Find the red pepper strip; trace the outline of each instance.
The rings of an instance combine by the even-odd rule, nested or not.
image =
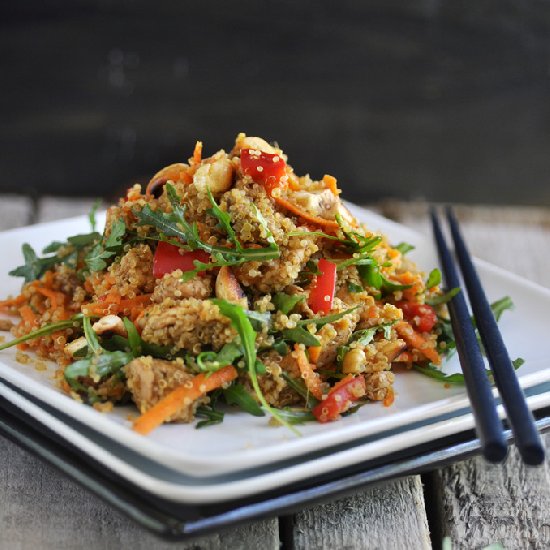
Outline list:
[[[166,274],[174,271],[180,269],[184,272],[194,270],[195,268],[194,261],[197,260],[206,263],[210,261],[210,256],[207,252],[200,250],[191,251],[180,253],[180,249],[176,246],[161,241],[159,242],[154,256],[153,269],[153,274],[155,278],[161,278]]]
[[[332,308],[334,298],[336,281],[336,264],[323,258],[318,261],[318,267],[320,274],[316,276],[315,281],[310,289],[308,304],[314,313],[328,313]]]
[[[281,155],[266,153],[252,149],[241,149],[241,169],[244,174],[248,175],[257,183],[264,185],[268,194],[271,196],[273,190],[281,186],[281,179],[286,173],[286,164]]]
[[[361,375],[354,377],[351,375],[342,380],[328,393],[327,397],[312,409],[313,414],[319,422],[327,422],[339,419],[340,415],[348,410],[354,402],[364,396],[366,392],[366,385],[364,377]]]
[[[403,311],[404,318],[416,328],[419,332],[428,332],[432,330],[437,321],[437,316],[433,308],[429,305],[405,301],[398,301],[395,305]]]

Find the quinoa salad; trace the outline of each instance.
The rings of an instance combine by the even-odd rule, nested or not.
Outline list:
[[[94,210],[90,213],[91,232],[51,243],[40,254],[28,244],[23,245],[24,264],[9,273],[25,280],[20,294],[0,302],[1,312],[17,317],[16,322],[0,319],[0,330],[10,330],[14,338],[0,347],[17,346],[20,359],[30,352],[58,364],[56,379],[61,389],[75,399],[104,411],[132,401],[137,408],[132,428],[143,435],[168,422],[196,422],[197,428],[217,424],[235,409],[270,419],[270,424],[289,425],[310,421],[323,423],[335,421],[370,402],[389,407],[395,399],[394,380],[401,370],[413,368],[435,378],[441,377],[440,360],[454,348],[445,304],[457,291],[441,292],[439,270],[420,271],[406,255],[413,247],[406,243],[393,243],[359,223],[342,202],[336,178],[327,174],[320,179],[296,175],[278,145],[239,133],[232,149],[205,157],[199,141],[187,163],[176,163],[159,170],[145,187],[134,185],[107,213],[104,233],[96,231]]]

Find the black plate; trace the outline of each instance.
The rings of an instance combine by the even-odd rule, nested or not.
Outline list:
[[[330,473],[249,497],[216,504],[176,504],[152,494],[116,474],[6,400],[0,397],[0,433],[33,454],[56,468],[151,532],[166,539],[184,540],[255,520],[292,513],[302,508],[358,492],[368,486],[395,478],[429,471],[478,454],[480,446],[473,430],[446,437]],[[535,412],[538,429],[542,432],[550,431],[550,407]],[[512,442],[512,434],[507,429],[506,438]]]

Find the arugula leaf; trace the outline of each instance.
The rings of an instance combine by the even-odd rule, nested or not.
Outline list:
[[[279,355],[284,356],[288,354],[290,350],[289,346],[285,343],[285,341],[281,339],[282,340],[277,340],[273,343],[272,348],[272,349],[276,351]]]
[[[211,301],[219,308],[221,313],[230,319],[233,326],[239,335],[244,351],[245,360],[247,365],[249,377],[255,392],[260,402],[269,413],[283,424],[293,431],[295,431],[278,415],[277,411],[268,404],[262,392],[258,382],[257,373],[257,361],[255,344],[256,340],[256,334],[249,319],[246,315],[244,310],[241,306],[226,301],[222,299],[212,299]]]
[[[431,364],[424,366],[417,364],[413,364],[413,369],[420,373],[444,383],[458,385],[465,385],[465,379],[463,373],[444,374],[441,369]],[[525,362],[523,358],[519,357],[511,362],[515,370],[519,369]],[[491,370],[486,369],[486,374],[492,383],[494,383],[494,379]]]
[[[514,305],[512,300],[509,295],[504,297],[492,303],[491,304],[491,309],[496,320],[499,321],[502,315],[505,311],[513,309]]]
[[[391,327],[395,322],[384,323],[367,329],[358,330],[354,332],[346,344],[337,348],[337,363],[341,365],[346,354],[351,348],[350,344],[357,343],[363,346],[370,344],[374,337],[377,331],[384,331],[384,338],[389,339],[391,335]]]
[[[364,288],[362,286],[352,282],[349,282],[347,287],[349,292],[354,293],[363,292],[364,290]]]
[[[315,347],[321,345],[320,341],[312,334],[303,327],[298,326],[291,329],[284,329],[281,334],[283,340],[297,343],[302,344],[309,347],[313,346]]]
[[[91,322],[89,317],[83,317],[83,328],[88,348],[92,354],[96,354],[101,353],[102,349],[100,345],[96,334],[92,327]]]
[[[305,384],[303,380],[294,378],[284,371],[281,372],[282,376],[287,383],[289,387],[293,389],[297,393],[306,401],[306,405],[308,408],[312,408],[320,402],[310,393]]]
[[[89,223],[90,223],[91,231],[94,232],[96,231],[96,214],[101,204],[101,199],[97,198],[94,202],[90,211],[88,215]]]
[[[23,277],[26,283],[27,283],[40,278],[44,273],[58,262],[57,257],[42,258],[38,258],[34,250],[27,242],[22,245],[22,251],[25,264],[16,268],[9,272],[9,276]]]
[[[351,313],[356,310],[360,306],[356,306],[339,313],[332,314],[325,316],[314,318],[300,320],[296,322],[296,326],[305,326],[313,324],[319,327],[329,323],[332,323],[341,319],[345,316]]]
[[[381,274],[382,280],[382,290],[387,293],[403,290],[407,289],[412,287],[412,284],[399,284],[389,280]]]
[[[97,271],[101,271],[107,267],[107,261],[111,259],[121,251],[123,246],[123,238],[126,233],[126,227],[123,219],[117,219],[111,226],[111,230],[109,235],[104,242],[98,242],[85,257],[85,262],[89,270],[93,272]]]
[[[286,425],[290,424],[291,425],[302,424],[308,422],[316,420],[315,416],[310,411],[294,408],[286,407],[277,409],[278,416],[277,421],[278,419],[280,423],[283,418]]]
[[[18,344],[60,331],[69,328],[77,326],[82,320],[84,316],[79,313],[69,319],[53,323],[46,325],[27,334],[0,345],[0,351],[14,346]]]
[[[118,374],[121,368],[130,362],[133,358],[132,354],[120,351],[111,352],[107,351],[103,352],[75,362],[65,367],[64,376],[66,380],[72,388],[78,391],[82,391],[82,385],[77,381],[81,378],[91,378],[97,383],[106,377]]]
[[[363,283],[370,287],[377,289],[381,289],[383,282],[382,276],[380,273],[378,265],[373,264],[369,265],[358,266],[358,270],[359,276]]]
[[[208,213],[215,217],[218,221],[220,225],[226,233],[228,237],[228,240],[234,244],[237,250],[241,250],[242,248],[241,244],[239,241],[231,224],[231,217],[228,213],[223,211],[216,202],[209,188],[208,187],[207,191],[210,202],[212,206],[208,211]]]
[[[228,343],[221,348],[219,352],[207,351],[202,352],[197,356],[196,361],[199,368],[202,372],[213,372],[233,363],[238,359],[243,356],[243,352],[240,346],[235,343]]]
[[[129,318],[123,317],[123,322],[127,332],[128,337],[127,339],[129,347],[134,357],[138,357],[142,355],[142,340],[134,324]]]
[[[195,414],[198,417],[207,419],[198,422],[195,427],[197,429],[202,429],[202,428],[222,423],[224,418],[224,412],[215,409],[210,405],[201,405],[196,409]]]
[[[401,242],[397,245],[391,247],[397,250],[403,255],[404,255],[413,250],[416,248],[415,246],[405,242]]]
[[[348,267],[353,265],[360,266],[369,266],[376,265],[376,261],[367,254],[361,254],[363,255],[354,256],[348,259],[339,261],[337,260],[329,260],[337,265],[337,271],[340,271]]]
[[[237,405],[244,411],[254,416],[260,417],[265,416],[264,412],[254,399],[250,395],[246,390],[242,384],[236,383],[223,390],[223,394],[228,404],[233,405],[231,404]]]
[[[426,299],[426,304],[433,306],[441,305],[448,302],[461,291],[459,287],[456,287],[443,294],[439,295]]]
[[[297,304],[301,302],[305,299],[305,295],[289,295],[282,292],[278,292],[273,296],[272,301],[276,308],[284,314],[287,315],[292,311]]]
[[[442,276],[440,270],[436,268],[434,268],[429,274],[428,278],[425,285],[426,289],[430,289],[440,284]]]

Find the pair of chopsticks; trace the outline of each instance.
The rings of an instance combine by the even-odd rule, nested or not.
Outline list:
[[[452,209],[448,206],[446,214],[455,248],[455,252],[462,274],[477,327],[503,404],[513,433],[516,445],[524,462],[530,465],[540,465],[544,460],[545,452],[532,415],[529,410],[501,334],[463,238],[456,218]],[[502,424],[498,417],[496,406],[480,349],[463,292],[459,292],[448,304],[456,345],[476,423],[477,431],[484,457],[491,462],[501,462],[506,457],[507,447]],[[431,213],[432,226],[447,289],[460,287],[456,266],[443,234],[436,210],[432,206]]]

